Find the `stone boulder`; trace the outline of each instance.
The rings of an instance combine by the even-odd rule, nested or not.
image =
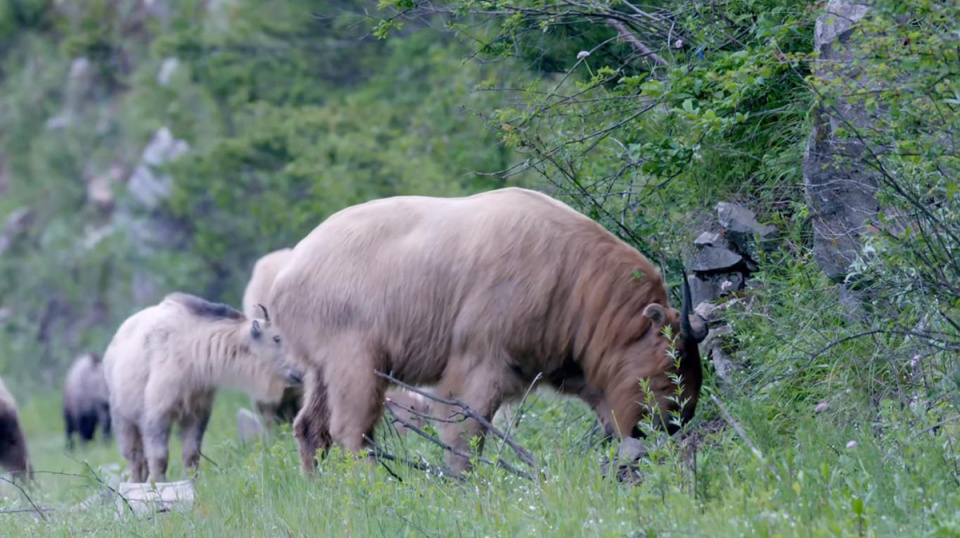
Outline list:
[[[814,255],[822,270],[832,279],[840,283],[848,273],[850,267],[860,254],[860,237],[877,215],[878,174],[865,161],[869,156],[868,148],[858,138],[841,136],[838,131],[855,129],[870,131],[871,117],[857,97],[841,97],[829,106],[819,105],[812,113],[813,126],[803,160],[803,175],[806,199],[811,212],[814,232]],[[867,79],[858,63],[869,60],[869,52],[861,50],[857,43],[857,25],[869,12],[869,4],[844,0],[829,0],[823,15],[816,21],[814,47],[819,56],[813,67],[813,75],[828,83],[836,81],[843,86],[856,86],[864,90],[877,87],[876,83]]]
[[[755,260],[758,259],[759,250],[771,246],[778,230],[772,225],[762,225],[756,219],[755,213],[737,204],[728,202],[720,202],[717,206],[718,220],[724,231],[726,237],[738,252]]]
[[[734,360],[724,351],[723,346],[724,340],[732,336],[733,330],[730,325],[724,325],[719,327],[711,328],[706,338],[700,344],[700,356],[712,362],[715,371],[718,377],[725,383],[729,384],[733,383],[735,373],[740,369]]]
[[[237,423],[237,434],[238,438],[241,443],[249,443],[255,441],[264,435],[266,431],[259,418],[255,413],[247,409],[240,409],[237,413],[236,419]]]
[[[189,144],[182,140],[175,139],[168,128],[164,127],[156,132],[142,153],[140,162],[135,169],[128,183],[128,189],[133,199],[148,209],[154,209],[171,194],[173,181],[169,175],[158,173],[156,169],[176,160],[190,150]]]
[[[32,225],[35,219],[35,213],[33,209],[28,207],[22,207],[10,213],[0,235],[0,254],[2,254],[17,242],[29,229]]]
[[[733,272],[709,275],[705,275],[693,274],[688,276],[688,282],[690,286],[692,301],[694,305],[699,305],[706,301],[711,301],[718,298],[730,295],[733,292],[743,288],[745,280],[744,274],[739,272]]]
[[[729,249],[722,247],[705,246],[698,249],[691,265],[690,269],[696,272],[703,273],[711,273],[738,270],[744,263],[743,257]]]

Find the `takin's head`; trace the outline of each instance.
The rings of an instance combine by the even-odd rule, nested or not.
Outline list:
[[[257,305],[264,317],[247,319],[243,333],[246,346],[250,351],[254,371],[249,378],[258,381],[252,391],[255,398],[261,402],[274,403],[280,401],[287,387],[302,385],[302,372],[287,361],[281,336],[271,321],[267,309],[262,305]]]
[[[708,333],[707,323],[698,315],[694,313],[688,281],[684,277],[682,285],[682,303],[680,313],[673,308],[663,311],[661,327],[670,326],[669,331],[663,331],[662,345],[667,348],[664,352],[671,356],[671,363],[666,372],[651,379],[650,384],[659,406],[659,413],[655,418],[657,425],[672,435],[684,424],[693,418],[702,384],[703,375],[699,350],[699,345],[706,337]],[[658,314],[645,311],[644,315],[657,317]],[[672,336],[668,341],[666,334]],[[656,326],[657,321],[651,318]]]
[[[642,314],[652,323],[641,337],[629,343],[623,351],[623,364],[629,364],[631,374],[621,376],[614,384],[622,399],[628,397],[643,408],[651,404],[654,424],[672,434],[694,416],[703,378],[698,344],[706,338],[708,330],[706,324],[700,317],[692,312],[689,286],[684,279],[683,288],[683,303],[680,311],[654,303],[647,304]],[[646,379],[651,394],[644,396],[637,386],[639,378]],[[623,435],[640,436],[639,427],[634,426],[631,431],[622,431]]]

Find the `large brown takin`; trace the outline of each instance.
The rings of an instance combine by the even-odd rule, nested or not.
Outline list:
[[[260,305],[266,306],[269,310],[273,310],[269,302],[269,294],[276,277],[280,271],[292,257],[292,249],[284,248],[269,253],[260,258],[255,264],[249,281],[245,289],[242,301],[243,312],[249,318],[253,318],[260,314]],[[302,386],[286,387],[279,402],[254,401],[257,409],[267,424],[291,423],[302,406],[304,391]]]
[[[17,407],[14,399],[0,378],[0,466],[10,472],[14,479],[21,479],[25,477],[32,478],[33,469],[29,461],[26,440],[20,425]]]
[[[279,335],[272,326],[266,309],[261,319],[249,319],[240,312],[224,304],[212,303],[191,295],[176,293],[168,295],[161,303],[134,314],[121,325],[104,355],[105,373],[110,395],[111,414],[122,454],[129,464],[132,482],[165,482],[168,460],[168,441],[173,422],[179,422],[183,443],[184,469],[196,469],[199,460],[202,439],[210,417],[216,388],[231,387],[244,390],[260,401],[278,401],[287,385],[299,382],[299,373],[287,364]]]
[[[380,415],[386,383],[376,372],[388,372],[408,384],[435,385],[440,396],[455,396],[491,419],[502,402],[517,399],[537,375],[560,391],[579,395],[592,406],[611,433],[621,438],[633,433],[648,407],[641,381],[645,379],[659,410],[656,415],[671,431],[694,414],[702,378],[697,342],[706,336],[706,326],[691,314],[687,299],[682,313],[667,306],[667,289],[659,273],[643,255],[567,205],[530,190],[510,188],[463,198],[394,197],[351,207],[331,216],[296,246],[292,259],[275,281],[271,298],[277,324],[291,358],[306,370],[306,401],[294,424],[305,471],[314,469],[316,449],[327,449],[331,440],[354,452],[364,449]],[[470,439],[483,430],[476,421],[443,423],[442,440],[461,451],[469,450]],[[448,453],[448,464],[457,471],[468,467],[469,459]],[[672,332],[679,361],[670,357],[671,340],[664,333]],[[683,392],[677,399],[675,381],[679,376]],[[439,409],[441,417],[455,410]]]

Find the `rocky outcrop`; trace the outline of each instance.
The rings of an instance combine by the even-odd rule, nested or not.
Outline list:
[[[24,207],[16,210],[10,213],[0,235],[0,254],[2,254],[14,245],[29,229],[34,221],[35,213],[32,208]]]
[[[175,139],[167,127],[162,127],[153,136],[143,151],[140,162],[135,169],[128,183],[128,190],[134,200],[148,209],[154,209],[165,199],[170,195],[173,183],[172,178],[168,175],[158,172],[159,168],[179,158],[189,150],[189,144],[182,140]]]
[[[729,202],[720,202],[716,208],[720,231],[705,231],[694,240],[694,255],[689,267],[693,273],[687,276],[695,312],[712,325],[708,336],[700,345],[701,356],[711,362],[718,377],[726,383],[733,383],[735,372],[740,368],[737,361],[725,350],[734,331],[730,325],[719,324],[718,313],[742,301],[734,295],[750,287],[749,276],[757,270],[762,253],[772,247],[777,234],[776,226],[758,223],[755,213],[740,205]]]
[[[830,99],[816,107],[813,113],[813,127],[803,161],[803,174],[807,203],[811,210],[814,233],[814,254],[823,271],[833,280],[842,281],[861,252],[860,236],[877,214],[878,175],[865,161],[870,152],[861,139],[851,135],[851,130],[862,130],[870,126],[870,113],[852,96],[839,96],[839,99]],[[869,11],[868,4],[843,0],[830,0],[824,13],[816,22],[814,47],[819,57],[813,68],[814,75],[827,83],[842,79],[843,86],[855,85],[861,89],[876,86],[866,79],[858,62],[867,61],[866,53],[857,47],[857,24]]]

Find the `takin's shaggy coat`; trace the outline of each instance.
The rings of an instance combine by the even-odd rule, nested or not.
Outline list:
[[[64,385],[63,400],[63,413],[66,430],[67,447],[72,449],[74,445],[73,434],[78,433],[82,442],[88,442],[92,440],[99,424],[104,440],[109,439],[111,432],[109,405],[109,395],[105,378],[102,361],[98,355],[90,353],[78,357],[70,368]]]
[[[14,479],[26,477],[32,478],[32,468],[30,464],[25,437],[20,425],[16,403],[13,397],[0,378],[0,466],[12,473]]]
[[[249,319],[240,312],[226,305],[213,303],[187,294],[176,293],[167,296],[161,303],[141,311],[124,321],[105,353],[104,362],[113,422],[123,456],[129,462],[132,482],[143,482],[149,477],[150,482],[165,482],[168,461],[168,439],[173,422],[178,420],[183,438],[183,460],[185,469],[195,469],[199,461],[202,438],[209,420],[216,388],[227,386],[242,389],[261,401],[277,401],[288,384],[298,382],[299,374],[286,363],[279,336],[272,326],[266,310],[263,319]]]
[[[273,310],[269,302],[269,293],[278,273],[292,257],[292,249],[287,248],[274,251],[261,257],[255,264],[251,276],[244,293],[242,303],[244,314],[251,319],[260,313],[259,305],[265,305],[269,310]],[[302,406],[304,391],[302,386],[286,388],[279,402],[274,403],[255,400],[255,406],[267,425],[283,423],[292,423],[297,414]]]
[[[305,471],[314,469],[316,449],[327,449],[331,440],[354,452],[365,447],[381,412],[386,383],[376,372],[388,372],[408,384],[437,385],[439,396],[453,395],[491,419],[502,402],[518,398],[537,375],[559,391],[579,395],[593,407],[611,435],[630,436],[647,410],[644,379],[659,410],[654,417],[671,430],[693,415],[702,379],[697,342],[707,334],[704,323],[691,315],[688,299],[681,313],[667,306],[667,290],[659,273],[645,257],[585,216],[544,195],[523,189],[505,189],[464,198],[394,197],[348,208],[330,217],[295,247],[293,257],[274,283],[270,302],[290,358],[306,371],[306,401],[294,424]],[[442,440],[461,451],[468,451],[470,439],[483,430],[475,420],[443,423]],[[469,459],[448,453],[448,464],[455,469],[466,469]],[[679,360],[672,359],[665,326],[672,331]],[[678,399],[675,380],[679,378],[683,389]],[[455,411],[438,405],[441,416]]]
[[[292,257],[293,250],[288,248],[274,251],[262,257],[256,262],[243,296],[243,313],[251,318],[260,313],[260,304],[273,311],[269,301],[270,290],[279,272]],[[303,405],[304,389],[302,385],[286,388],[280,401],[276,403],[264,402],[255,400],[255,404],[266,424],[292,423]],[[387,391],[387,402],[393,402],[391,409],[399,418],[417,426],[422,426],[431,409],[428,400],[417,394],[398,388],[392,388]],[[407,430],[400,421],[393,421],[398,433],[404,434]]]

